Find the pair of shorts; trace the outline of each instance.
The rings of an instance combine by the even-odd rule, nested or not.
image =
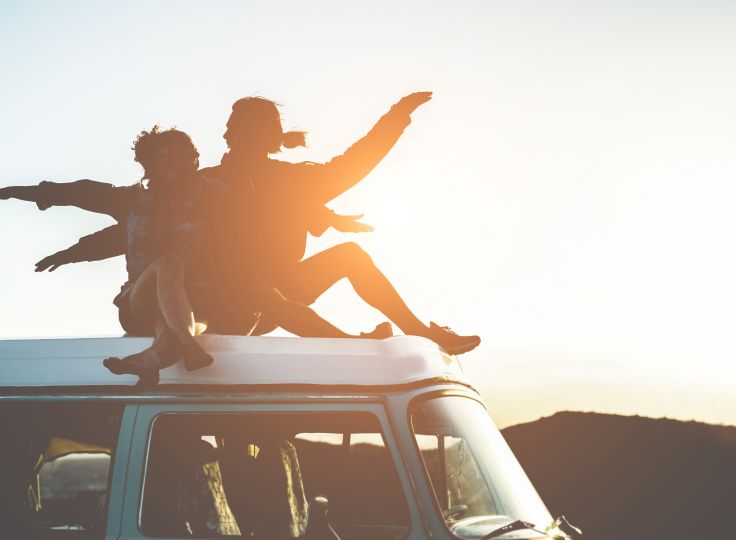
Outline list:
[[[118,308],[119,321],[127,336],[136,337],[149,337],[155,335],[158,313],[152,311],[142,318],[134,315],[130,303],[131,286],[123,291],[114,301]],[[197,321],[206,321],[212,316],[212,312],[216,305],[213,301],[210,286],[200,283],[193,283],[184,286]]]

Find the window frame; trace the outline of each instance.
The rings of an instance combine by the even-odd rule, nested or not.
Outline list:
[[[118,426],[115,438],[110,448],[110,460],[107,477],[105,496],[105,503],[102,511],[104,523],[99,532],[99,538],[118,538],[120,531],[120,518],[121,512],[120,497],[124,484],[131,439],[132,427],[134,423],[137,406],[123,402],[119,399],[102,396],[51,396],[41,394],[37,395],[26,395],[16,396],[0,395],[0,409],[4,406],[18,406],[24,403],[37,405],[42,404],[51,407],[72,404],[94,407],[98,403],[110,404],[115,403],[119,408]]]
[[[444,531],[448,537],[457,540],[463,540],[451,531],[444,517],[442,508],[420,449],[419,444],[416,438],[412,422],[412,414],[416,407],[422,402],[447,397],[459,397],[468,399],[476,402],[488,413],[486,406],[478,396],[462,390],[450,389],[443,389],[414,395],[408,402],[406,409],[406,425],[411,438],[411,446],[420,466],[427,491],[430,495],[433,510]],[[494,503],[497,504],[499,499],[492,482],[487,476],[486,471],[480,470]],[[472,448],[470,449],[473,459],[477,461]]]
[[[360,412],[373,414],[378,420],[386,446],[395,468],[407,506],[408,514],[408,530],[401,540],[425,538],[418,526],[421,522],[412,485],[384,400],[364,398],[355,399],[327,399],[323,401],[290,399],[278,402],[260,400],[234,403],[151,403],[138,405],[135,429],[132,435],[131,448],[123,505],[120,532],[121,538],[156,538],[160,540],[185,540],[185,538],[148,536],[142,528],[142,515],[146,475],[153,428],[156,418],[165,414],[273,414],[304,413],[319,414]]]

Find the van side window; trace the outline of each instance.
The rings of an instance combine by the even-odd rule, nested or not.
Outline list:
[[[0,430],[2,437],[0,452],[0,538],[79,539],[101,539],[105,537],[107,488],[112,454],[117,441],[122,406],[103,403],[77,403],[57,401],[53,403],[33,402],[0,404]]]
[[[369,413],[169,413],[158,416],[153,422],[144,483],[141,529],[145,535],[157,537],[177,537],[250,536],[258,538],[297,538],[305,536],[325,537],[330,526],[344,539],[398,540],[408,535],[410,519],[404,492],[377,418]],[[311,504],[316,497],[323,497],[328,507],[327,521],[314,515],[310,518],[310,505],[314,514],[320,505]]]

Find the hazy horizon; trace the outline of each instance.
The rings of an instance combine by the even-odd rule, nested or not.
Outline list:
[[[423,89],[435,92],[388,156],[361,184],[329,205],[338,212],[363,213],[376,232],[359,235],[330,234],[310,241],[309,254],[342,241],[360,242],[421,318],[483,337],[480,348],[459,358],[500,425],[510,425],[563,410],[583,410],[736,424],[736,294],[735,201],[736,45],[736,5],[723,1],[575,1],[540,3],[523,1],[430,5],[421,2],[313,3],[220,2],[214,7],[192,2],[101,4],[93,2],[10,2],[0,21],[1,118],[0,142],[5,160],[0,186],[89,178],[128,185],[142,176],[129,148],[138,132],[155,124],[178,127],[193,136],[204,166],[217,164],[225,148],[222,133],[233,100],[259,94],[281,102],[285,128],[308,130],[308,148],[284,152],[278,159],[326,161],[352,145],[400,96]],[[78,264],[43,274],[33,274],[34,262],[113,221],[67,207],[38,212],[33,204],[0,200],[0,225],[5,251],[0,276],[4,309],[0,315],[0,337],[120,335],[116,312],[111,300],[125,279],[123,259]],[[349,331],[362,331],[383,320],[342,282],[317,302],[316,310]]]

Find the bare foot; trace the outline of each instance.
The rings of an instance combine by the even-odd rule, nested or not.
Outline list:
[[[188,371],[192,371],[206,367],[212,364],[214,358],[209,354],[193,339],[186,345],[182,345],[181,350],[181,354],[184,361],[185,367]]]
[[[373,331],[364,333],[362,331],[359,337],[361,338],[374,339],[385,339],[393,336],[393,330],[391,324],[388,322],[383,322],[376,326]]]
[[[127,374],[137,375],[139,379],[137,386],[144,388],[148,388],[156,385],[159,381],[160,360],[156,348],[152,347],[141,352],[121,358],[114,357],[110,357],[103,360],[103,365],[113,373],[118,375]]]

